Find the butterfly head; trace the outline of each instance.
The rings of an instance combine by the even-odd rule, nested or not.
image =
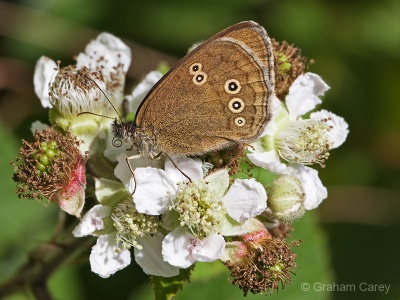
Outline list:
[[[120,121],[116,118],[115,118],[111,126],[112,128],[112,132],[114,137],[112,142],[114,147],[119,147],[122,145],[122,141],[124,140],[131,143],[134,143],[134,138],[136,130],[136,126],[134,122],[135,121],[128,121],[126,122]]]
[[[138,150],[140,154],[146,157],[153,159],[158,157],[162,151],[159,148],[156,137],[153,135],[149,135],[143,132],[143,131],[140,127],[136,126],[134,121],[129,121],[125,122],[114,119],[112,126],[113,140],[112,142],[113,146],[118,147],[122,146],[122,141],[126,141],[135,146]]]

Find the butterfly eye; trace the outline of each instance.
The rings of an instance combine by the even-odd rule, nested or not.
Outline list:
[[[228,87],[230,91],[236,91],[238,87],[238,85],[234,82],[230,82],[232,83],[229,83]]]
[[[225,91],[229,94],[236,94],[240,92],[241,88],[240,82],[238,80],[234,79],[230,79],[226,81],[224,87]]]
[[[197,74],[193,76],[193,81],[196,85],[200,85],[204,84],[207,80],[207,74],[204,72],[199,71],[198,73],[197,71]]]
[[[199,72],[199,70],[200,72],[202,68],[202,64],[198,63],[195,63],[191,65],[189,69],[189,73],[192,75],[198,74]]]
[[[235,124],[240,127],[245,125],[246,122],[244,118],[242,117],[237,117],[235,120]]]
[[[234,113],[239,113],[243,111],[245,106],[244,101],[242,99],[238,98],[233,98],[229,101],[228,106],[229,110]]]

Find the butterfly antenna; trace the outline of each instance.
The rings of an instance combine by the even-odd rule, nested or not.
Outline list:
[[[77,117],[78,116],[85,114],[89,114],[101,117],[108,118],[114,120],[114,118],[107,116],[98,114],[91,112],[80,112],[82,113],[78,113]]]
[[[101,88],[96,81],[91,78],[90,77],[86,75],[86,78],[93,82],[98,88],[105,97],[116,113],[118,117],[119,118],[121,123],[123,122],[121,117],[117,110],[106,94]],[[112,119],[114,118],[109,118]]]

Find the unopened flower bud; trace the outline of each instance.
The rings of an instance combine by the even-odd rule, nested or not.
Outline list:
[[[268,206],[269,210],[266,214],[270,214],[269,218],[275,221],[279,221],[285,223],[291,223],[295,220],[301,218],[305,211],[304,205],[305,195],[301,181],[297,178],[293,176],[286,175],[278,178],[272,182],[272,187],[268,194]]]

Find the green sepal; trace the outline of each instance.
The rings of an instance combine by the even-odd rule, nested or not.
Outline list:
[[[115,232],[114,223],[114,222],[111,217],[112,216],[110,216],[103,218],[104,228],[104,229],[99,230],[95,231],[92,233],[93,235],[98,237],[102,235],[111,234],[109,233]]]
[[[178,291],[182,290],[184,285],[190,281],[190,276],[194,266],[184,269],[180,269],[179,275],[171,277],[167,277],[151,276],[150,281],[151,279],[151,285],[154,292],[155,300],[166,300],[175,299],[176,295]]]
[[[96,192],[95,193],[98,200],[102,205],[106,205],[111,207],[115,207],[118,204],[125,200],[130,198],[132,196],[127,191],[122,183],[116,181],[103,178],[96,178],[95,181]]]
[[[84,142],[80,144],[79,148],[83,154],[84,153],[92,149],[93,149],[92,144],[98,136],[99,130],[99,125],[94,118],[90,119],[84,119],[77,121],[71,122],[68,128],[73,136],[77,137],[78,140],[83,140]]]
[[[70,123],[70,120],[64,118],[60,113],[55,107],[54,107],[49,110],[49,116],[50,122],[52,125],[56,125],[65,131],[68,127]]]
[[[270,184],[273,180],[279,176],[280,175],[272,173],[266,169],[256,166],[249,161],[248,159],[245,159],[240,161],[240,169],[243,171],[234,175],[233,178],[235,179],[239,178],[244,179],[248,179],[253,178],[260,182],[261,184],[266,185]]]

